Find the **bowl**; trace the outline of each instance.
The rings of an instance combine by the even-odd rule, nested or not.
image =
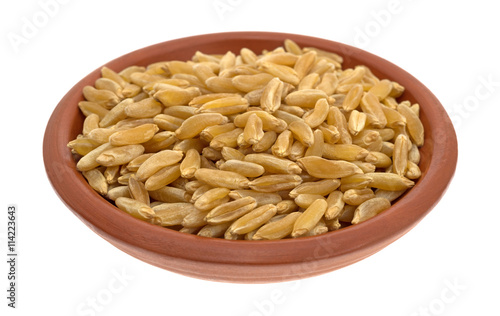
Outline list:
[[[367,221],[318,236],[269,241],[228,240],[196,236],[157,226],[139,220],[120,210],[93,190],[76,167],[75,160],[66,145],[80,133],[84,118],[76,104],[83,99],[82,88],[86,85],[92,85],[100,75],[101,66],[82,79],[59,102],[48,121],[43,142],[43,155],[46,173],[57,195],[75,215],[93,231],[119,249],[138,259],[161,268],[190,277],[216,281],[242,283],[264,283],[297,280],[330,272],[361,260],[381,250],[408,232],[431,211],[444,194],[454,174],[457,160],[457,141],[453,126],[446,112],[436,97],[420,82],[410,74],[390,62],[363,50],[340,43],[318,38],[294,34],[267,32],[227,32],[201,35],[172,40],[140,49],[113,60],[104,65],[112,69],[119,70],[131,65],[144,65],[163,60],[189,60],[197,50],[207,53],[224,53],[229,50],[237,52],[245,46],[256,52],[281,46],[285,38],[291,39],[302,47],[312,46],[340,54],[344,59],[343,67],[347,68],[362,64],[368,66],[375,75],[398,82],[406,88],[401,98],[419,104],[421,108],[421,120],[426,131],[424,147],[420,147],[422,175],[414,187],[387,210]]]

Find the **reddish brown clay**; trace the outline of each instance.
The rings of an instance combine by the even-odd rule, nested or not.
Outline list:
[[[187,60],[198,50],[207,53],[223,53],[229,50],[238,53],[242,47],[247,47],[257,52],[281,46],[284,39],[290,38],[303,47],[312,46],[338,53],[344,57],[344,68],[362,64],[367,65],[378,77],[392,79],[407,88],[402,98],[421,104],[421,119],[425,128],[425,144],[421,149],[421,162],[422,176],[411,190],[388,210],[365,222],[319,236],[275,241],[234,241],[201,237],[182,233],[143,222],[132,217],[118,209],[90,188],[84,178],[75,168],[75,162],[66,144],[82,130],[83,117],[76,103],[83,99],[82,88],[86,85],[92,85],[100,75],[100,67],[78,82],[62,99],[55,109],[47,125],[43,145],[43,156],[47,175],[55,191],[70,210],[96,233],[118,248],[135,257],[156,266],[188,276],[215,281],[246,283],[262,283],[287,281],[309,277],[332,271],[359,261],[375,253],[401,237],[416,225],[438,202],[446,190],[454,174],[457,158],[457,139],[451,122],[439,101],[423,84],[402,69],[383,59],[362,50],[339,43],[317,38],[291,34],[264,32],[233,32],[203,35],[173,40],[140,49],[109,62],[106,66],[116,71],[131,65],[143,65],[162,60]]]

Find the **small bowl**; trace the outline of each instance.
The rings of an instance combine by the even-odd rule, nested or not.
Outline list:
[[[163,60],[189,60],[197,50],[207,53],[224,53],[229,50],[238,53],[244,46],[256,52],[273,49],[283,44],[284,39],[290,38],[302,47],[315,47],[340,54],[344,59],[343,67],[347,68],[362,64],[368,66],[375,75],[398,82],[406,88],[400,99],[420,104],[421,110],[421,120],[425,129],[425,145],[420,148],[422,176],[413,187],[389,209],[367,221],[318,236],[271,241],[228,240],[196,236],[153,225],[134,218],[116,207],[93,190],[76,167],[75,160],[66,145],[80,133],[84,118],[76,104],[83,99],[82,88],[86,85],[92,85],[100,76],[100,66],[75,85],[62,99],[55,109],[46,127],[43,145],[43,155],[47,175],[55,191],[68,208],[93,231],[121,250],[152,265],[187,276],[214,281],[245,283],[264,283],[295,280],[330,272],[361,260],[379,251],[402,236],[415,226],[439,201],[448,187],[455,171],[457,159],[457,144],[456,135],[451,122],[440,102],[422,83],[402,69],[381,58],[362,50],[340,43],[318,38],[292,34],[265,32],[229,32],[201,35],[168,41],[137,50],[109,62],[105,66],[118,71],[130,65],[144,65]]]

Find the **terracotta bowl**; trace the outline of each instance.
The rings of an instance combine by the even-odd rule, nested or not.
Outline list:
[[[407,88],[402,98],[421,104],[421,119],[425,128],[425,144],[421,149],[421,177],[413,188],[389,209],[368,221],[318,236],[274,241],[235,241],[203,237],[182,233],[150,224],[136,219],[117,208],[93,190],[75,167],[75,162],[66,144],[81,132],[84,116],[80,113],[77,103],[82,100],[82,88],[86,85],[92,85],[100,75],[100,67],[78,82],[62,99],[55,109],[46,127],[43,146],[43,155],[47,175],[55,191],[70,210],[97,234],[121,250],[141,260],[161,268],[188,276],[207,280],[244,283],[263,283],[296,280],[329,272],[351,264],[370,256],[398,239],[415,226],[440,201],[452,178],[456,167],[457,155],[457,140],[451,121],[437,98],[420,82],[402,69],[381,58],[362,50],[339,43],[317,38],[291,34],[260,32],[231,32],[196,36],[169,41],[143,48],[113,60],[105,65],[111,69],[120,70],[131,65],[145,65],[162,60],[188,60],[198,50],[207,53],[239,52],[242,47],[247,47],[257,52],[281,46],[284,39],[290,38],[302,47],[311,46],[343,55],[345,68],[361,64],[368,66],[379,77],[394,80]]]

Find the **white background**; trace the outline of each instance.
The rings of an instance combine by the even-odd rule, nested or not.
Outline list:
[[[251,315],[499,315],[500,274],[499,237],[500,208],[498,201],[498,134],[500,83],[498,8],[493,7],[493,1],[479,0],[468,2],[411,0],[343,1],[260,1],[240,0],[162,1],[84,1],[2,1],[0,10],[1,84],[1,180],[0,227],[2,263],[0,270],[0,315],[11,315]],[[296,282],[260,285],[230,284],[203,281],[182,276],[148,265],[119,251],[92,232],[67,209],[53,191],[45,175],[42,158],[42,138],[47,120],[60,99],[79,79],[106,62],[130,51],[170,39],[211,32],[252,30],[297,33],[320,37],[360,47],[389,60],[410,72],[434,92],[455,122],[459,143],[459,160],[456,175],[444,198],[418,226],[402,238],[368,259],[334,272]],[[11,202],[18,205],[18,309],[7,308],[6,209]],[[37,18],[38,27],[27,32],[25,26]],[[88,303],[97,298],[97,308]],[[57,3],[44,9],[43,3]],[[116,290],[110,296],[110,285]]]

